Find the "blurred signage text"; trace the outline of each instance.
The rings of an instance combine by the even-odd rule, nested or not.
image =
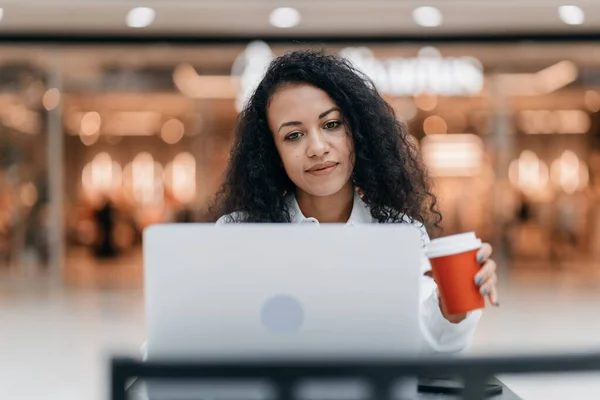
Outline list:
[[[484,79],[483,67],[478,60],[472,57],[442,57],[438,50],[432,47],[422,48],[416,58],[404,58],[398,57],[382,59],[376,58],[371,49],[364,47],[348,47],[340,50],[340,55],[348,60],[358,69],[371,79],[379,91],[384,94],[398,96],[413,96],[425,93],[446,96],[457,96],[474,95],[480,93],[483,87]],[[257,86],[274,56],[270,48],[265,42],[255,41],[250,43],[234,62],[232,69],[232,77],[239,77],[239,90],[236,103],[236,107],[240,110]]]

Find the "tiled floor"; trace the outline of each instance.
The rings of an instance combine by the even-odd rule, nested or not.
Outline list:
[[[26,284],[0,284],[0,399],[104,400],[108,398],[108,356],[116,353],[136,356],[144,337],[143,302],[139,278],[141,265],[138,257],[122,260],[119,264],[95,266],[83,257],[73,258],[67,276],[68,287],[59,290],[39,281],[30,281]],[[592,263],[569,268],[557,269],[552,274],[542,269],[515,267],[512,272],[503,274],[501,308],[486,311],[471,349],[472,353],[525,353],[529,352],[600,349],[600,273],[600,266]],[[528,400],[579,399],[596,398],[600,390],[600,374],[550,377],[535,376],[519,377],[504,377],[504,381],[518,394]]]

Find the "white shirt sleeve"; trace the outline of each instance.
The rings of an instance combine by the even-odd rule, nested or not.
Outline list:
[[[470,312],[464,320],[457,324],[452,323],[445,319],[441,311],[438,298],[438,292],[437,285],[431,277],[423,275],[420,279],[420,324],[423,337],[422,353],[461,353],[467,349],[474,335],[477,326],[482,314],[482,310],[477,310]],[[423,274],[432,268],[423,250],[421,261],[421,271]],[[429,242],[429,238],[424,228],[422,227],[424,245]]]
[[[242,212],[232,212],[234,213],[224,215],[219,218],[215,223],[216,227],[217,226],[234,223],[239,223],[243,221],[246,216],[247,215]]]

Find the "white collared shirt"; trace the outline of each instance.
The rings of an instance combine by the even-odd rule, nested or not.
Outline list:
[[[440,309],[436,282],[430,277],[422,275],[420,285],[420,318],[421,330],[424,338],[423,343],[423,351],[429,353],[458,353],[466,350],[471,341],[482,313],[479,309],[468,314],[466,319],[457,324],[453,324],[444,318]],[[358,226],[362,224],[378,223],[371,215],[369,207],[355,191],[353,206],[350,217],[346,224],[348,226]],[[315,218],[304,216],[301,211],[294,194],[285,197],[290,215],[291,223],[305,223],[320,224]],[[216,224],[237,222],[244,218],[242,213],[234,213],[221,217]],[[424,226],[415,222],[411,222],[405,217],[405,223],[415,223],[422,232],[423,248],[430,240]],[[432,269],[423,249],[420,267],[423,273]]]

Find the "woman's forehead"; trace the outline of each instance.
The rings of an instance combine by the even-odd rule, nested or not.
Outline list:
[[[271,97],[268,108],[268,114],[274,118],[295,115],[309,117],[316,117],[323,112],[328,110],[337,105],[334,102],[325,91],[310,85],[305,84],[301,85],[287,85],[278,89]]]

